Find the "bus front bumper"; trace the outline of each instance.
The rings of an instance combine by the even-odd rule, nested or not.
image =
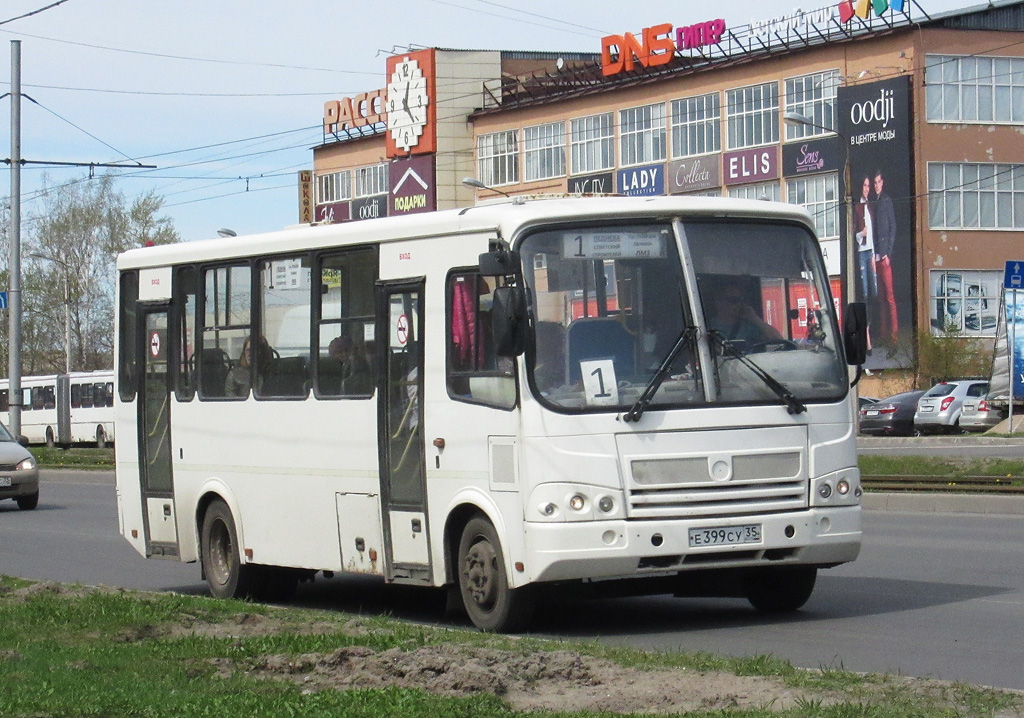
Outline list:
[[[786,565],[830,566],[852,561],[859,555],[861,543],[861,510],[858,505],[832,508],[816,508],[767,516],[657,520],[620,520],[555,523],[528,523],[526,534],[527,555],[532,557],[519,577],[522,583],[585,579],[598,579],[655,576],[682,571]],[[691,538],[692,529],[698,542],[724,540],[733,542],[727,544],[694,545]],[[755,525],[759,539],[752,540]]]

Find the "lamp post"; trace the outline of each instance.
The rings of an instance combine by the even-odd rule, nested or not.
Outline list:
[[[833,133],[843,140],[845,150],[843,166],[844,186],[844,198],[845,220],[844,255],[846,263],[844,303],[849,303],[855,299],[855,279],[857,275],[856,253],[854,248],[853,219],[853,207],[849,140],[846,136],[832,128],[817,124],[805,116],[795,112],[787,112],[782,116],[785,123],[792,126],[803,126]]]
[[[65,335],[64,339],[65,343],[65,373],[70,373],[71,369],[71,335],[70,308],[71,304],[70,287],[70,267],[65,261],[42,253],[29,253],[29,256],[35,258],[53,262],[62,266],[64,270],[65,308]]]

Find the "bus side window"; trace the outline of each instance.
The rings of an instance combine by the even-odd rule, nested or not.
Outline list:
[[[373,395],[376,379],[374,284],[377,276],[377,256],[374,250],[360,248],[336,255],[324,256],[318,263],[318,306],[316,306],[318,347],[315,354],[316,370],[315,388],[317,397],[367,398]]]
[[[136,346],[138,290],[138,275],[135,270],[122,273],[120,280],[119,313],[119,330],[120,336],[118,370],[118,388],[121,399],[127,402],[134,400],[137,391],[138,361]]]
[[[496,357],[493,350],[490,309],[492,304],[495,279],[483,276],[471,271],[450,274],[447,285],[447,380],[449,395],[456,400],[487,404],[506,409],[514,407],[516,400],[514,365],[511,359]]]
[[[197,300],[197,273],[195,267],[184,266],[176,269],[173,281],[172,327],[177,341],[177,365],[175,369],[175,395],[178,401],[191,401],[196,391],[196,339],[195,335]]]
[[[70,391],[70,396],[71,408],[77,409],[82,407],[82,385],[78,384],[72,384]]]
[[[201,359],[199,363],[200,398],[244,398],[249,396],[253,375],[252,364],[241,356],[252,331],[251,316],[251,270],[249,264],[209,268],[204,271],[204,299],[202,316]]]
[[[262,398],[306,397],[309,388],[307,364],[310,353],[311,262],[308,256],[277,258],[262,261],[260,265],[260,334],[268,340],[272,356],[262,358],[264,366],[257,365],[256,395]]]
[[[0,391],[0,412],[5,412],[9,411],[9,397],[7,388]]]

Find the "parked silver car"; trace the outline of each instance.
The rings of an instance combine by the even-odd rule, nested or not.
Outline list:
[[[960,422],[964,400],[969,397],[974,398],[984,397],[988,391],[988,382],[981,380],[956,380],[937,384],[930,389],[919,399],[914,418],[915,429],[923,433],[945,432],[950,433],[961,431]]]
[[[1007,411],[1003,408],[998,408],[991,405],[986,396],[981,397],[969,397],[965,398],[960,419],[960,428],[965,431],[985,431],[999,424],[1007,415]]]
[[[27,449],[12,436],[5,426],[0,423],[0,500],[11,499],[16,501],[20,509],[25,510],[35,509],[38,503],[39,493],[38,470],[36,461]]]

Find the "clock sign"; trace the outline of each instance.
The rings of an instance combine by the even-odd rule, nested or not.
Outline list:
[[[385,107],[387,114],[387,133],[388,155],[392,157],[435,151],[433,130],[434,108],[432,104],[433,95],[434,65],[432,51],[418,51],[388,59],[388,83],[386,88]]]

